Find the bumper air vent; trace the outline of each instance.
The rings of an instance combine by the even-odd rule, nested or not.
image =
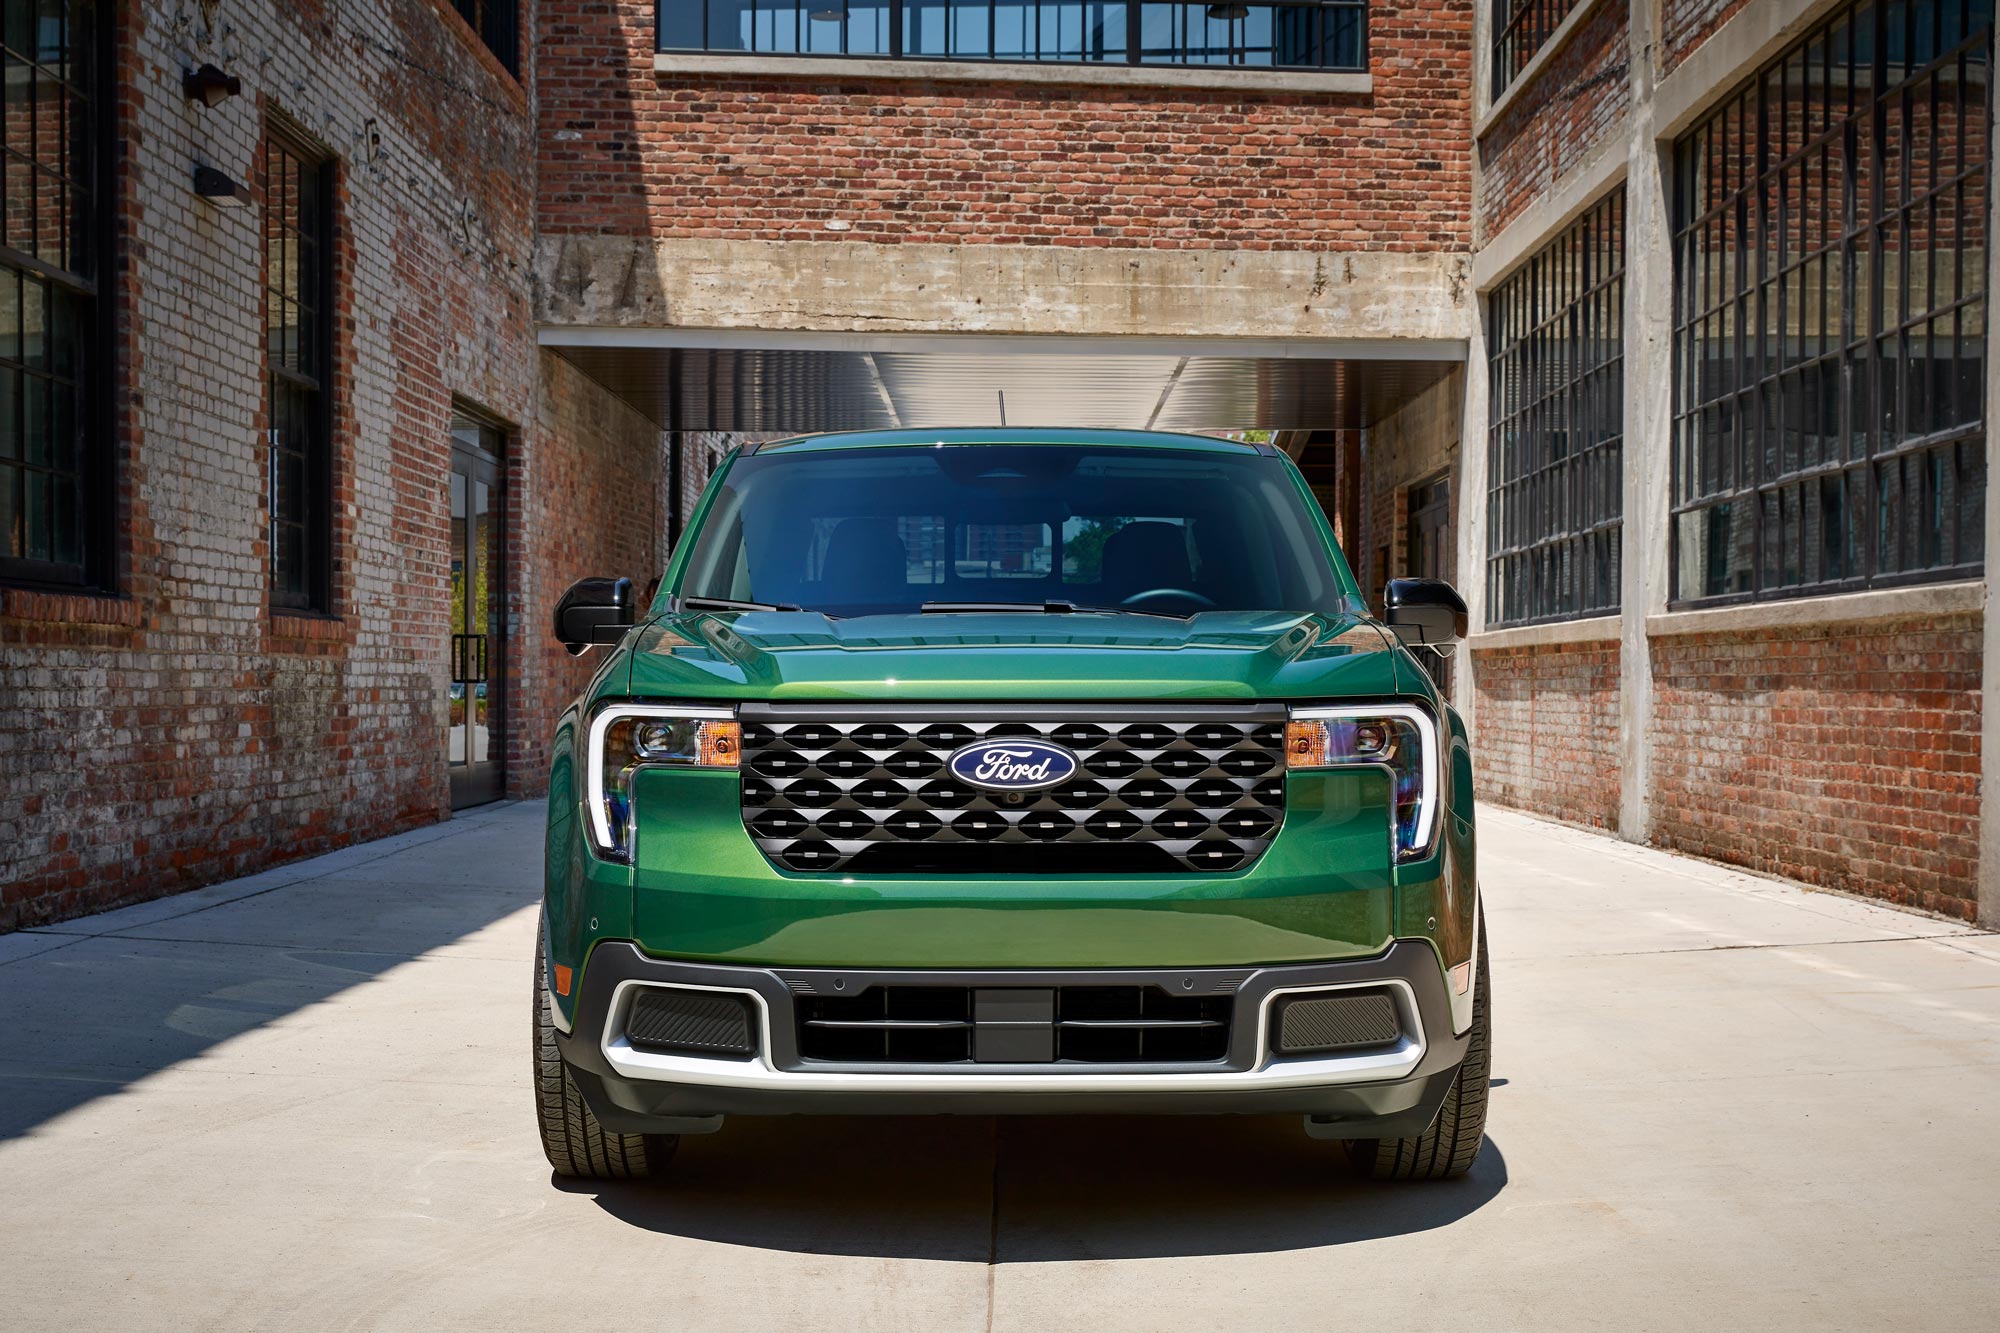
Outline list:
[[[633,1047],[647,1051],[678,1052],[707,1056],[749,1056],[755,1054],[758,1044],[751,1002],[742,996],[692,990],[646,987],[639,990],[633,999],[625,1025],[625,1036]]]

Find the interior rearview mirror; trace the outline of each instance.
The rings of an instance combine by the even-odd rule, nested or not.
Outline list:
[[[1385,620],[1404,644],[1438,646],[1454,643],[1465,636],[1467,629],[1467,607],[1460,595],[1443,580],[1407,578],[1389,580],[1384,593]]]
[[[630,578],[587,577],[574,582],[560,598],[554,613],[554,636],[574,655],[596,646],[616,644],[634,624],[635,596]]]

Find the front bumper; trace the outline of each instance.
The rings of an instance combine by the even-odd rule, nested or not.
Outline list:
[[[1318,964],[1160,970],[1088,969],[923,972],[718,966],[651,959],[628,942],[605,942],[593,950],[578,993],[574,1025],[558,1038],[562,1054],[604,1126],[620,1132],[687,1132],[726,1114],[1056,1114],[1079,1113],[1300,1114],[1317,1135],[1347,1138],[1388,1138],[1420,1133],[1431,1123],[1466,1052],[1467,1038],[1454,1034],[1445,977],[1428,942],[1404,939],[1373,958]],[[836,980],[855,990],[874,984],[942,984],[1020,988],[1155,983],[1234,997],[1228,1057],[1201,1065],[827,1065],[798,1058],[793,1011],[794,994],[826,993]],[[625,1039],[625,1017],[633,996],[646,986],[734,992],[749,999],[759,1029],[757,1054],[747,1059],[638,1049]],[[1387,990],[1400,1010],[1402,1034],[1396,1044],[1346,1054],[1274,1055],[1270,1035],[1273,1002],[1285,995],[1356,987]]]

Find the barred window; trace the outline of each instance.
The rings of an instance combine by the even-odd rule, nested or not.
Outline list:
[[[1992,35],[1990,0],[1850,3],[1797,42],[1676,144],[1674,521],[1673,598],[1681,604],[1798,596],[1977,574],[1983,561],[1988,73]]]
[[[1623,331],[1625,252],[1625,195],[1622,187],[1570,226],[1492,294],[1489,302],[1491,420],[1489,444],[1487,623],[1495,627],[1572,619],[1617,611],[1620,601],[1623,482]]]
[[[273,130],[264,145],[267,363],[269,380],[268,495],[272,606],[317,613],[331,611],[332,481],[330,429],[332,256],[331,251],[331,161],[286,135]]]
[[[519,74],[519,0],[451,0],[455,8],[509,72]]]
[[[1367,69],[1366,0],[1280,0],[1246,4],[1162,3],[1152,0],[658,0],[657,45],[659,50],[1013,62],[1152,64],[1358,70]]]
[[[92,0],[5,0],[0,5],[0,74],[5,80],[4,118],[0,118],[0,365],[0,576],[15,581],[74,586],[108,582],[105,535],[113,487],[104,433],[95,415],[102,358],[97,280],[102,266],[99,199],[103,156],[97,114],[105,51]]]
[[[1548,41],[1579,0],[1494,0],[1491,97],[1497,99]]]

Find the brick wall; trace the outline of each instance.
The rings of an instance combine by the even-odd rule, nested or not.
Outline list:
[[[1469,244],[1470,0],[1412,0],[1371,10],[1373,95],[1260,94],[1094,86],[1087,70],[1070,86],[777,76],[783,58],[770,59],[773,76],[710,81],[654,73],[654,0],[569,4],[543,3],[541,217],[545,231],[823,241],[1028,243],[1149,247],[1462,250]]]
[[[1476,786],[1480,799],[1532,811],[1575,823],[1616,830],[1620,818],[1620,654],[1617,640],[1474,652]]]
[[[1651,643],[1656,699],[1652,754],[1656,841],[1663,846],[1967,919],[1974,916],[1980,781],[1980,619],[1974,615],[1916,622],[1765,630],[1759,633],[1665,637]]]
[[[555,722],[604,660],[601,650],[573,657],[551,635],[553,608],[563,591],[579,577],[629,576],[640,595],[664,568],[666,557],[666,472],[662,433],[658,427],[556,355],[540,355],[539,448],[509,469],[509,480],[534,496],[510,531],[510,566],[525,570],[529,582],[511,638],[518,648],[523,671],[508,681],[516,724],[506,728],[509,795],[532,796],[546,791],[549,744]]]
[[[508,524],[514,533],[587,528],[619,486],[582,463],[615,437],[645,456],[645,443],[586,380],[541,407],[528,281],[534,157],[527,96],[441,0],[229,3],[211,30],[194,0],[117,4],[118,266],[110,290],[118,328],[116,587],[100,597],[0,590],[0,931],[178,890],[444,817],[448,800],[443,760],[449,607],[449,422],[456,398],[515,424],[506,443]],[[261,208],[220,209],[193,196],[189,175],[202,162],[257,188],[257,151],[268,123],[282,116],[336,161],[339,362],[332,398],[337,486],[334,615],[324,618],[273,615],[268,605]],[[501,654],[523,703],[509,727],[516,791],[540,787],[538,739],[563,688],[543,660],[551,592],[605,552],[558,549],[542,569],[519,542],[504,585],[510,625],[530,646]],[[207,61],[242,77],[244,94],[209,109],[183,100],[181,69]],[[569,506],[535,519],[545,491]]]
[[[1587,158],[1629,107],[1628,0],[1605,0],[1580,24],[1564,47],[1540,70],[1478,141],[1480,171],[1479,224],[1481,239],[1496,235],[1524,208]]]

